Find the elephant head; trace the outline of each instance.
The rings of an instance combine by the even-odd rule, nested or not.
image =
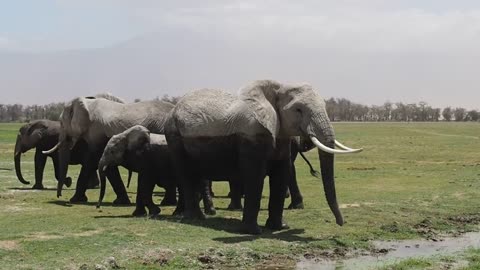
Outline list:
[[[58,150],[59,152],[59,176],[57,190],[57,197],[61,197],[61,193],[68,171],[68,166],[70,159],[71,150],[75,145],[78,140],[83,139],[87,142],[88,148],[92,147],[91,143],[94,141],[97,142],[105,139],[104,130],[97,128],[93,125],[93,121],[100,122],[105,120],[103,119],[95,119],[95,113],[90,112],[96,108],[91,108],[90,104],[97,99],[107,99],[119,103],[124,103],[121,100],[113,96],[106,94],[100,94],[92,97],[79,97],[74,99],[65,106],[60,117],[61,130],[58,143],[51,149],[42,153],[48,154]]]
[[[150,133],[148,129],[140,125],[136,125],[110,138],[105,148],[98,165],[100,176],[100,195],[97,207],[100,207],[102,201],[105,193],[106,184],[105,171],[109,166],[116,166],[121,165],[127,155],[131,154],[135,154],[136,157],[141,155],[141,154],[148,146],[150,142]]]
[[[336,194],[334,178],[334,154],[358,153],[363,149],[352,149],[345,146],[335,140],[335,133],[327,115],[325,103],[318,93],[308,84],[290,85],[281,84],[275,81],[267,80],[263,81],[257,81],[241,90],[240,94],[240,98],[245,102],[259,124],[272,136],[274,140],[278,137],[285,137],[300,136],[304,138],[308,138],[318,149],[322,177],[326,198],[329,206],[336,219],[337,225],[343,225],[344,221],[338,205]],[[334,149],[336,144],[340,149]]]
[[[26,181],[23,176],[21,170],[21,155],[31,149],[36,147],[41,144],[42,140],[48,133],[49,125],[51,126],[55,123],[59,127],[58,123],[53,122],[50,124],[43,120],[39,120],[27,124],[21,127],[17,136],[15,147],[14,157],[15,169],[17,177],[20,182],[24,184],[30,184],[30,182]]]

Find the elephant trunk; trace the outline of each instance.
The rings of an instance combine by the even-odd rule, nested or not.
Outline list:
[[[15,169],[16,175],[19,181],[24,184],[30,184],[30,182],[25,180],[22,174],[21,169],[21,154],[22,156],[21,136],[19,135],[18,134],[15,146],[14,157]]]
[[[57,187],[57,197],[61,197],[62,195],[62,191],[64,183],[65,184],[68,171],[68,166],[70,162],[70,148],[68,144],[66,143],[62,143],[59,150],[59,177]]]
[[[341,226],[345,223],[337,201],[336,191],[335,187],[334,170],[334,154],[326,153],[320,150],[318,150],[321,167],[321,172],[324,189],[325,194],[327,202],[331,211],[336,219],[336,223]]]
[[[326,199],[330,209],[336,219],[336,223],[341,226],[345,223],[337,201],[334,174],[334,157],[333,153],[324,151],[323,148],[319,148],[318,151],[320,163],[321,173]],[[322,141],[322,145],[329,149],[335,149],[335,136],[333,128],[326,114],[327,113],[314,115],[312,124],[308,128],[308,134],[313,143],[318,147],[317,142]]]
[[[105,194],[106,186],[106,177],[105,170],[107,168],[102,158],[99,163],[98,168],[100,179],[100,190],[98,202],[97,204],[97,208],[100,208],[102,202]]]

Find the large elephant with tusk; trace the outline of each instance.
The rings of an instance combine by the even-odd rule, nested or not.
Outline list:
[[[308,84],[289,85],[270,80],[263,80],[254,82],[241,90],[238,96],[224,91],[209,89],[198,90],[184,96],[176,105],[165,125],[165,135],[172,154],[172,161],[184,193],[183,206],[179,202],[184,218],[205,218],[194,195],[195,185],[203,179],[225,178],[243,182],[245,197],[241,231],[252,234],[262,233],[257,221],[265,176],[269,175],[270,192],[268,208],[269,214],[265,227],[274,230],[279,230],[288,227],[283,221],[283,211],[287,182],[292,176],[292,168],[290,143],[293,136],[302,136],[310,139],[318,149],[322,177],[326,199],[338,225],[343,225],[344,221],[337,200],[334,177],[334,154],[358,153],[363,149],[352,149],[336,142],[333,128],[326,113],[325,102],[315,90]],[[336,144],[341,149],[334,149]]]
[[[135,125],[143,125],[153,132],[159,133],[163,133],[164,123],[166,116],[173,108],[173,104],[159,100],[155,100],[123,104],[112,98],[98,97],[78,97],[69,102],[64,109],[61,115],[61,123],[62,129],[58,144],[44,153],[59,151],[59,183],[57,187],[57,197],[60,197],[63,186],[68,169],[68,165],[70,158],[70,151],[80,139],[84,140],[87,144],[88,154],[82,167],[80,175],[97,169],[98,163],[109,138]],[[114,203],[119,204],[129,204],[130,201],[127,195],[125,187],[120,177],[117,167],[109,167],[105,173],[111,184],[117,196]],[[86,183],[78,180],[75,195],[69,200],[72,202],[82,202],[87,201],[86,193]],[[79,177],[80,180],[84,178]]]
[[[45,155],[41,152],[51,148],[58,143],[61,128],[60,126],[60,122],[43,119],[41,120],[36,120],[22,126],[19,130],[15,146],[14,157],[15,170],[18,180],[24,184],[30,184],[30,182],[24,179],[21,168],[21,158],[22,154],[34,148],[35,148],[34,162],[35,176],[35,183],[32,188],[35,189],[43,189],[43,174],[48,156],[52,159],[53,163],[55,177],[58,181],[59,175],[59,160],[57,151],[48,155]],[[76,165],[81,163],[86,152],[85,149],[85,141],[81,141],[72,149],[70,165]],[[96,171],[93,171],[91,175],[87,179],[89,187],[95,187],[99,182]],[[70,186],[72,181],[70,177],[66,177],[66,185]]]

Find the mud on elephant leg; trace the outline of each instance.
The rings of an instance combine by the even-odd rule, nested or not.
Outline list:
[[[212,181],[206,180],[205,180],[201,182],[201,186],[199,187],[204,206],[204,213],[207,215],[216,215],[216,209],[214,208],[211,191],[211,185]]]

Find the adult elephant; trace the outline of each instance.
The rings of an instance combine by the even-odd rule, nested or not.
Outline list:
[[[261,230],[257,223],[264,178],[268,175],[270,184],[269,211],[266,227],[276,231],[287,227],[282,218],[287,181],[292,175],[292,164],[290,154],[290,144],[292,136],[303,136],[308,138],[318,147],[322,178],[327,201],[338,225],[343,225],[344,221],[337,202],[334,178],[334,154],[358,152],[362,149],[335,149],[335,134],[327,115],[324,101],[310,85],[285,85],[269,79],[255,82],[243,89],[238,96],[219,90],[205,89],[193,92],[183,97],[176,105],[165,127],[165,133],[168,144],[171,149],[173,163],[185,193],[184,197],[183,214],[184,218],[204,218],[194,194],[195,181],[203,179],[227,178],[236,181],[242,181],[245,189],[245,198],[241,231],[252,234],[260,234]]]
[[[54,168],[55,178],[59,180],[59,162],[58,153],[52,153],[48,155],[42,154],[42,151],[48,150],[58,143],[61,128],[59,121],[43,120],[36,120],[22,126],[19,130],[16,141],[14,155],[15,170],[18,180],[24,184],[29,184],[31,183],[23,178],[21,167],[21,155],[26,152],[34,148],[35,148],[34,164],[35,172],[35,183],[31,189],[43,189],[43,175],[46,162],[49,156],[52,160]],[[85,143],[82,139],[72,150],[70,164],[75,165],[80,164],[86,151],[85,150]],[[96,172],[93,172],[88,178],[89,188],[98,185],[99,181]],[[66,177],[66,184],[69,188],[72,182],[71,177]]]
[[[62,113],[61,118],[62,129],[60,139],[57,145],[47,152],[52,152],[58,149],[60,162],[59,181],[57,188],[57,197],[60,197],[67,172],[70,158],[70,149],[81,139],[85,140],[88,146],[88,153],[87,157],[84,161],[80,174],[87,173],[92,170],[97,169],[98,163],[109,138],[135,125],[142,125],[156,133],[164,133],[164,122],[166,115],[173,109],[173,104],[159,100],[155,100],[124,104],[103,98],[89,97],[78,97],[67,104]],[[105,173],[111,184],[117,196],[114,203],[119,204],[129,204],[130,201],[127,195],[125,187],[120,177],[117,167],[109,167]],[[75,194],[70,200],[71,202],[86,201],[88,200],[85,194],[87,184],[83,181],[78,181]]]

